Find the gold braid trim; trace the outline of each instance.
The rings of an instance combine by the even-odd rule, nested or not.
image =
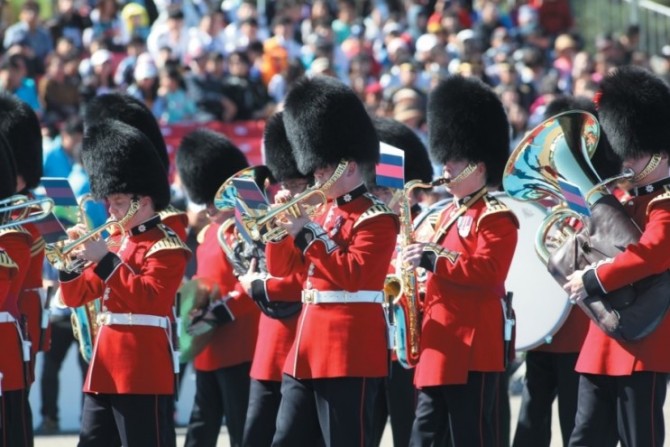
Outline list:
[[[10,257],[5,251],[0,249],[0,268],[17,269],[18,271],[18,266]]]
[[[653,198],[648,204],[646,210],[646,214],[648,215],[653,205],[662,201],[664,201],[670,199],[670,186],[665,184],[664,188],[664,192],[661,194]]]
[[[515,223],[516,227],[519,228],[519,222],[517,217],[511,209],[507,207],[504,203],[500,201],[496,198],[490,195],[485,195],[483,198],[485,202],[486,206],[486,210],[480,215],[477,221],[476,227],[476,231],[478,231],[480,223],[484,218],[493,214],[502,213],[509,213]]]
[[[353,228],[356,228],[360,224],[365,221],[377,216],[387,214],[397,217],[396,213],[395,213],[386,205],[382,202],[378,200],[373,200],[373,205],[367,209],[364,213],[362,213],[354,224]]]
[[[459,257],[460,253],[453,251],[451,251],[435,243],[428,243],[424,246],[423,251],[431,252],[435,253],[437,258],[444,258],[448,260],[451,264],[455,264]]]
[[[172,205],[168,205],[168,207],[158,213],[161,219],[162,220],[167,219],[166,218],[174,216],[178,216],[183,219],[187,224],[188,220],[188,219],[185,212],[182,211]]]
[[[184,250],[190,253],[191,251],[175,233],[166,226],[160,223],[157,227],[164,233],[164,237],[153,244],[149,249],[145,255],[146,258],[160,251],[165,250],[176,250],[174,249]]]
[[[46,243],[44,239],[41,236],[34,240],[32,245],[31,248],[31,257],[33,257],[40,253],[40,252],[44,250]]]

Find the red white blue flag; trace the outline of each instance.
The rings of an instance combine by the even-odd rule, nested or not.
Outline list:
[[[404,172],[405,154],[403,150],[388,144],[380,142],[380,161],[376,168],[376,182],[378,186],[398,189],[402,189],[405,183]]]
[[[569,208],[578,213],[584,216],[589,216],[591,215],[588,204],[582,192],[578,186],[560,178],[558,180],[560,189],[566,201]]]

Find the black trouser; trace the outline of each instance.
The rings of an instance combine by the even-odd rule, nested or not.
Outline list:
[[[13,391],[3,391],[0,400],[0,447],[33,447],[33,437],[32,418],[28,417],[29,409],[27,391],[24,389]]]
[[[216,446],[224,415],[232,447],[241,447],[249,396],[250,379],[249,375],[251,363],[247,362],[241,364],[208,372],[196,371],[196,388],[195,399],[188,426],[185,447],[201,447]]]
[[[478,446],[487,447],[496,445],[495,433],[494,408],[500,373],[494,372],[469,372],[468,381],[465,385],[449,385],[426,387],[419,390],[417,408],[410,442],[410,446],[431,446],[443,439],[445,429],[449,429],[452,447],[465,447]]]
[[[51,346],[50,350],[44,353],[44,364],[40,381],[41,389],[41,408],[40,412],[43,418],[48,418],[56,422],[59,422],[58,395],[59,397],[59,373],[67,353],[72,345],[78,346],[73,334],[71,322],[69,316],[51,318]],[[82,382],[86,373],[87,365],[82,356],[77,351],[77,358],[82,374]]]
[[[378,378],[344,377],[338,378],[306,379],[300,380],[288,375],[284,374],[281,388],[282,398],[277,419],[277,428],[272,445],[289,447],[318,445],[322,437],[326,447],[364,447],[371,446],[373,441],[373,424],[372,415],[374,403],[382,379]]]
[[[281,382],[277,381],[262,381],[251,379],[249,397],[249,402],[244,430],[243,445],[250,447],[270,447],[276,428],[276,421],[281,399]]]
[[[390,417],[394,446],[407,446],[409,442],[416,405],[416,390],[413,384],[414,369],[405,369],[399,362],[395,361],[391,365],[391,373],[389,378],[383,379],[383,384],[375,399],[374,412],[374,440],[373,445],[379,446],[385,430],[388,416]]]
[[[173,415],[166,411],[170,406],[171,395],[107,394],[99,394],[85,393],[79,447],[117,447],[121,444],[125,447],[176,447],[176,438]]]
[[[551,443],[552,407],[554,399],[558,396],[558,409],[563,445],[567,446],[574,426],[577,409],[577,403],[579,380],[579,374],[574,371],[578,353],[558,353],[534,351],[529,351],[526,355],[526,371],[520,411],[513,446],[518,447],[534,446],[541,447],[548,447]]]
[[[578,407],[574,430],[570,439],[569,447],[614,447],[620,440],[623,447],[661,447],[664,443],[664,422],[663,409],[667,388],[667,373],[637,372],[627,376],[612,376],[581,374],[579,384]]]

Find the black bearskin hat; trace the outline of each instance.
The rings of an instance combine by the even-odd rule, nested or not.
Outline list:
[[[91,191],[97,199],[102,199],[111,194],[130,194],[151,197],[156,211],[160,211],[169,205],[170,197],[170,188],[166,172],[159,157],[146,136],[139,130],[122,122],[114,120],[105,120],[86,128],[82,146],[82,158],[83,164],[90,178]]]
[[[190,200],[198,204],[212,203],[216,193],[224,181],[242,169],[249,167],[245,156],[238,147],[222,134],[208,129],[199,129],[190,133],[183,138],[179,147],[176,160],[180,178],[186,189]]]
[[[625,66],[618,69],[603,79],[596,99],[600,122],[615,153],[622,158],[637,158],[646,154],[668,152],[670,145],[670,88],[659,78],[642,68],[631,66]]]
[[[157,152],[167,172],[169,168],[169,160],[166,145],[159,126],[153,114],[143,102],[127,94],[117,93],[110,93],[98,96],[89,101],[86,106],[84,120],[86,128],[107,119],[112,119],[120,121],[133,127],[143,132],[150,141]]]
[[[337,165],[342,159],[355,161],[360,164],[376,164],[379,158],[379,141],[370,117],[367,113],[361,101],[351,89],[336,79],[326,76],[316,76],[312,78],[301,78],[288,93],[285,102],[283,117],[287,135],[294,152],[300,173],[307,174],[327,165]]]
[[[43,172],[43,152],[41,128],[36,114],[28,104],[7,93],[1,93],[0,98],[0,133],[4,136],[12,151],[16,166],[17,174],[22,176],[27,188],[32,189],[38,186]]]
[[[616,175],[621,172],[621,159],[614,153],[605,133],[601,132],[599,141],[591,162],[601,179],[605,179]],[[597,118],[598,114],[595,106],[593,102],[587,98],[582,96],[575,97],[562,95],[557,97],[551,102],[547,106],[544,113],[544,120],[548,119],[560,113],[575,110],[582,110],[592,114]]]
[[[5,199],[13,195],[16,191],[16,171],[15,162],[13,158],[12,151],[4,136],[0,135],[0,200]]]
[[[405,181],[418,180],[427,183],[432,181],[433,171],[427,149],[416,133],[410,128],[404,124],[392,119],[383,117],[375,117],[373,121],[380,141],[393,146],[405,152],[405,162],[404,173]],[[369,170],[365,172],[365,183],[370,188],[376,185],[376,174],[374,170]]]
[[[444,165],[447,161],[463,159],[474,162],[483,162],[487,169],[488,184],[493,185],[501,184],[504,168],[510,152],[510,128],[502,103],[494,92],[479,79],[451,76],[437,85],[429,95],[427,120],[428,119],[430,153],[434,161]]]
[[[286,130],[283,119],[283,112],[278,112],[269,118],[266,123],[263,142],[264,146],[265,161],[273,176],[278,181],[282,181],[290,179],[308,178],[312,175],[303,175],[298,169],[292,149],[287,137]]]

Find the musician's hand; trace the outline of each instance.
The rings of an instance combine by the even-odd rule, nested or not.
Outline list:
[[[253,281],[257,279],[262,279],[264,275],[256,271],[257,259],[253,258],[250,262],[248,270],[245,274],[239,276],[238,280],[247,295],[251,296],[251,286]]]
[[[587,297],[583,282],[583,278],[584,270],[578,270],[567,276],[568,282],[564,284],[563,288],[569,294],[569,298],[572,303],[575,303],[580,301]]]
[[[409,269],[414,269],[418,267],[420,263],[425,243],[416,243],[408,246],[403,250],[402,255],[403,264]]]
[[[291,192],[287,189],[280,189],[275,195],[274,200],[275,204],[282,204],[288,202],[292,197],[292,196]]]
[[[301,231],[303,227],[311,221],[305,212],[304,208],[301,203],[298,206],[300,212],[299,216],[295,217],[290,213],[285,213],[282,217],[277,220],[277,223],[285,229],[290,235],[294,237]]]
[[[106,242],[102,239],[96,239],[94,240],[89,240],[83,244],[83,249],[77,253],[77,257],[94,263],[98,263],[109,251]]]
[[[67,235],[68,239],[66,243],[75,241],[85,234],[86,234],[88,230],[87,229],[85,225],[81,224],[78,224],[66,230]]]

